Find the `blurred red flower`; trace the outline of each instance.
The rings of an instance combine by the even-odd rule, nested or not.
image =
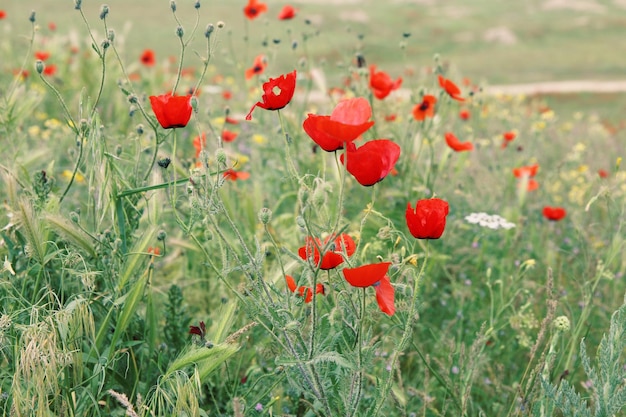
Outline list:
[[[599,169],[598,171],[598,175],[602,178],[607,178],[609,177],[609,173],[605,170],[603,169]]]
[[[347,282],[351,285],[358,288],[363,288],[371,286],[375,288],[377,302],[381,311],[390,316],[395,313],[395,307],[394,303],[395,291],[387,275],[388,270],[391,264],[390,262],[380,262],[382,263],[370,264],[354,268],[344,268],[342,272]]]
[[[206,148],[206,133],[202,133],[201,135],[195,137],[193,141],[193,145],[195,149],[195,157],[198,158],[202,150],[202,149]]]
[[[322,242],[320,239],[307,236],[305,240],[305,246],[299,248],[298,253],[301,258],[306,261],[312,261],[313,264],[323,270],[333,269],[344,262],[343,253],[348,257],[352,255],[356,249],[355,241],[347,234],[341,234],[339,237],[329,236]],[[330,246],[321,258],[320,253],[318,248],[322,249],[327,246]],[[327,244],[332,240],[332,244]]]
[[[46,61],[50,56],[51,55],[50,52],[44,51],[36,51],[34,55],[36,59],[43,61]]]
[[[370,69],[370,78],[369,83],[373,93],[376,98],[381,100],[388,96],[391,92],[397,89],[401,86],[402,82],[402,78],[398,77],[394,82],[388,73],[381,71],[376,71],[376,66],[371,64]]]
[[[6,12],[4,10],[0,10],[0,20],[6,18]]]
[[[279,110],[285,107],[291,100],[294,94],[296,85],[296,69],[293,72],[281,75],[280,77],[274,79],[270,78],[268,82],[263,83],[263,91],[262,100],[253,105],[245,120],[251,120],[253,111],[257,106],[267,110]],[[280,90],[277,95],[276,89]]]
[[[469,142],[460,142],[458,138],[451,132],[447,132],[445,135],[445,140],[448,146],[452,149],[457,152],[470,151],[474,149],[473,143]]]
[[[239,171],[235,171],[234,169],[230,168],[226,169],[223,173],[223,177],[227,180],[233,181],[242,180],[246,180],[250,177],[250,173],[249,172]]]
[[[503,139],[502,148],[506,148],[510,142],[514,140],[515,139],[517,135],[515,131],[508,131],[504,133],[503,134]]]
[[[192,109],[190,102],[191,97],[190,95],[182,96],[172,96],[170,92],[163,95],[149,97],[153,111],[159,123],[164,129],[185,127],[191,117]]]
[[[437,99],[432,95],[425,95],[422,102],[415,105],[412,111],[415,120],[422,121],[428,117],[432,118],[434,116],[435,106]]]
[[[278,15],[278,19],[283,20],[289,20],[294,18],[297,10],[295,9],[290,5],[285,5]]]
[[[543,216],[547,219],[551,221],[559,221],[566,217],[566,210],[562,207],[557,207],[545,206],[543,209]]]
[[[222,93],[222,97],[226,100],[230,100],[232,97],[232,92],[229,90],[224,90]]]
[[[394,113],[392,114],[385,115],[384,120],[387,122],[393,122],[397,119],[397,115]]]
[[[460,119],[466,121],[470,119],[471,115],[471,113],[466,109],[462,109],[459,113],[459,115]]]
[[[46,65],[43,71],[43,74],[49,76],[53,76],[56,72],[57,70],[57,66],[54,64],[49,64],[51,65]]]
[[[368,121],[372,115],[372,110],[368,101],[364,98],[355,98],[347,100],[340,101],[332,112],[330,116],[322,116],[309,114],[302,125],[307,134],[324,150],[328,152],[332,152],[343,148],[345,143],[352,142],[372,126],[375,121]]]
[[[298,292],[298,296],[305,297],[305,303],[308,303],[312,301],[313,295],[312,288],[304,286],[297,287],[295,281],[292,276],[286,275],[285,277],[287,285],[289,289],[292,293]],[[320,294],[325,295],[325,288],[323,284],[319,283],[316,286],[316,294]]]
[[[438,79],[440,85],[446,92],[450,97],[456,100],[462,102],[466,100],[461,96],[461,92],[457,85],[440,75],[439,74]]]
[[[154,66],[156,62],[155,58],[155,54],[153,50],[149,49],[145,49],[141,55],[140,58],[141,63],[146,66]]]
[[[258,75],[263,73],[267,65],[265,56],[261,54],[256,57],[254,61],[253,66],[245,70],[245,79],[251,79],[254,75]]]
[[[249,0],[248,4],[244,8],[244,13],[247,18],[251,20],[255,19],[257,17],[262,13],[267,12],[267,4],[261,2],[257,0]]]
[[[48,29],[51,31],[56,31],[57,27],[55,23],[53,22],[49,22],[48,25]]]
[[[521,178],[525,176],[532,178],[533,177],[537,174],[539,167],[538,163],[530,166],[523,166],[518,168],[514,168],[513,171],[513,175],[517,178]]]
[[[189,327],[189,334],[194,334],[200,336],[201,339],[204,339],[206,335],[206,326],[205,324],[202,320],[199,324],[199,326],[195,326],[191,325]]]
[[[409,230],[413,237],[420,239],[436,239],[440,238],[444,231],[446,223],[446,217],[449,212],[449,206],[446,201],[436,198],[430,199],[417,200],[415,209],[412,208],[409,201],[406,212],[406,220]]]
[[[223,129],[222,134],[222,141],[225,142],[231,142],[235,140],[237,138],[238,134],[237,132],[230,131],[226,129]]]
[[[226,116],[225,119],[225,123],[228,124],[236,125],[240,123],[239,122],[237,119],[232,118],[228,116]]]
[[[527,191],[534,191],[538,189],[539,187],[539,183],[535,180],[531,178],[531,179],[528,180],[527,189]]]
[[[369,141],[357,149],[353,142],[346,145],[346,155],[342,154],[340,158],[341,162],[344,163],[344,156],[347,156],[347,163],[346,170],[362,185],[367,186],[371,186],[384,179],[392,170],[400,155],[401,150],[400,146],[390,140],[382,139]]]

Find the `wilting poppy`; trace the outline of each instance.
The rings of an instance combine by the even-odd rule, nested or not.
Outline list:
[[[170,92],[163,95],[149,97],[154,114],[162,127],[166,129],[185,127],[191,117],[192,109],[190,102],[191,97],[190,95],[182,96],[172,96]]]
[[[224,121],[226,124],[230,124],[235,125],[239,124],[239,120],[232,118],[228,116],[226,116]]]
[[[199,324],[199,326],[195,326],[191,325],[189,327],[189,334],[194,334],[200,336],[201,339],[204,339],[206,335],[206,326],[205,324],[202,320]]]
[[[461,95],[461,91],[456,84],[440,75],[439,74],[438,79],[440,85],[446,92],[449,96],[455,100],[460,101],[466,101]]]
[[[440,238],[444,231],[446,223],[446,217],[449,211],[449,206],[446,201],[436,198],[426,199],[417,201],[415,209],[412,208],[409,201],[406,212],[406,221],[410,232],[415,238],[422,239],[436,239]]]
[[[235,171],[234,169],[230,168],[226,169],[223,173],[223,177],[227,180],[233,181],[242,180],[246,180],[250,177],[250,173],[249,172],[239,171]]]
[[[280,77],[274,79],[270,78],[268,82],[263,83],[263,91],[262,100],[253,105],[245,120],[251,120],[253,111],[257,106],[267,110],[278,110],[284,108],[291,100],[294,94],[296,85],[296,69],[293,72],[281,75]],[[277,95],[276,89],[280,90]]]
[[[238,134],[237,132],[230,131],[226,129],[223,129],[222,134],[222,141],[225,142],[231,142],[235,140],[237,138]]]
[[[46,61],[50,56],[51,55],[50,52],[44,51],[36,51],[34,55],[36,59],[43,61]]]
[[[425,95],[421,103],[415,105],[412,110],[413,116],[415,120],[422,121],[429,116],[431,119],[434,115],[435,105],[437,101],[436,97],[432,95]]]
[[[343,148],[345,143],[353,141],[370,128],[375,122],[369,120],[372,114],[372,110],[368,101],[364,98],[355,98],[339,102],[329,117],[309,114],[303,123],[303,127],[307,134],[325,151],[332,152]]]
[[[143,65],[148,66],[154,66],[156,62],[155,58],[155,54],[153,50],[149,49],[145,49],[147,50],[144,50],[140,57],[140,60]]]
[[[543,216],[547,219],[551,221],[559,221],[566,217],[566,210],[562,207],[557,207],[545,206],[543,209]]]
[[[395,291],[387,275],[388,270],[391,264],[390,262],[380,262],[382,263],[370,264],[354,268],[344,268],[342,272],[347,282],[354,287],[362,288],[372,286],[375,288],[377,301],[381,311],[391,316],[395,313],[395,308],[394,301]]]
[[[515,131],[508,131],[504,133],[503,134],[503,139],[502,148],[506,148],[510,142],[514,140],[516,137],[517,136]]]
[[[305,297],[305,303],[308,303],[312,301],[313,295],[312,288],[304,286],[297,287],[295,281],[292,276],[286,275],[285,277],[288,288],[293,293],[297,292],[299,297]],[[325,295],[325,288],[323,284],[319,283],[316,285],[316,289],[315,293]]]
[[[400,146],[390,140],[384,139],[370,141],[358,148],[352,143],[348,143],[346,147],[347,164],[346,168],[349,173],[353,175],[360,184],[366,186],[371,186],[382,180],[390,173],[398,159],[401,151]],[[344,163],[344,155],[342,154],[340,158],[341,162]]]
[[[462,120],[466,121],[470,119],[471,115],[471,113],[466,109],[462,109],[459,113],[459,118]]]
[[[445,135],[445,140],[448,146],[456,152],[469,151],[473,150],[475,148],[471,142],[460,142],[458,138],[451,132],[447,132]]]
[[[391,92],[397,89],[401,86],[402,82],[402,78],[398,77],[394,82],[388,73],[381,71],[376,71],[376,66],[371,64],[370,69],[370,78],[369,83],[373,93],[376,98],[381,100],[388,96]]]
[[[267,12],[267,4],[261,2],[257,0],[249,0],[248,4],[244,8],[244,13],[247,18],[251,20],[255,19],[257,17],[262,13]]]
[[[290,5],[285,5],[278,15],[278,19],[283,20],[289,20],[294,18],[296,13],[296,9],[295,9]]]
[[[530,178],[534,177],[537,174],[539,167],[538,163],[530,166],[523,166],[518,168],[514,168],[513,171],[513,175],[517,178],[521,178],[526,176]]]
[[[258,75],[263,73],[267,65],[265,56],[261,54],[256,57],[254,61],[253,66],[245,70],[245,79],[251,79],[254,75]]]
[[[345,255],[349,257],[353,254],[356,249],[355,241],[347,234],[342,234],[338,237],[330,236],[325,239],[323,244],[320,239],[310,237],[306,237],[305,242],[305,246],[299,248],[298,253],[301,258],[306,261],[312,261],[314,265],[323,270],[327,270],[335,268],[345,260],[342,255],[345,249]],[[332,239],[332,242],[326,252],[320,258],[320,253],[318,248],[322,249],[327,246]]]

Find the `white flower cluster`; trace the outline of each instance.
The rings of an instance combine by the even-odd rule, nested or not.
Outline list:
[[[515,227],[514,223],[508,221],[502,217],[494,214],[492,215],[482,212],[478,213],[472,213],[466,216],[465,220],[471,224],[475,224],[495,230],[502,228],[503,229],[510,229]]]

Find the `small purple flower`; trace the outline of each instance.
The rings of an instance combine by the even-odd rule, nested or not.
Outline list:
[[[255,407],[255,410],[260,412],[261,411],[263,410],[263,405],[261,403],[257,403]]]
[[[456,375],[459,374],[460,370],[456,365],[451,368],[451,372]]]

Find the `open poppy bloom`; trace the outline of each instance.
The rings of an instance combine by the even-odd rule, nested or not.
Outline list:
[[[513,141],[516,137],[516,132],[514,131],[508,131],[504,133],[503,134],[503,139],[502,148],[506,148],[508,146],[509,142]]]
[[[449,96],[455,100],[462,102],[466,100],[461,96],[461,92],[457,85],[440,75],[439,74],[438,79],[440,85],[446,92]]]
[[[530,166],[523,166],[518,168],[514,168],[513,171],[513,175],[517,178],[527,177],[531,178],[533,177],[537,174],[539,167],[538,163]]]
[[[149,97],[153,111],[159,123],[164,129],[185,127],[191,117],[192,109],[190,102],[191,95],[181,96],[172,96],[170,92],[163,95]]]
[[[366,186],[371,186],[384,179],[392,170],[400,155],[401,150],[400,146],[390,140],[383,139],[369,141],[357,149],[353,142],[347,144],[346,148],[347,154],[347,164],[346,168],[349,173],[353,175],[360,184]],[[343,153],[340,157],[341,162],[344,163],[344,156]]]
[[[347,234],[341,234],[339,237],[329,236],[322,243],[320,239],[307,236],[305,242],[305,246],[299,248],[298,253],[301,258],[306,261],[310,261],[316,266],[323,270],[333,269],[344,262],[343,253],[348,257],[352,255],[356,249],[355,241]],[[322,249],[327,246],[331,239],[333,242],[325,253],[321,256],[318,248]]]
[[[36,51],[34,55],[36,59],[43,61],[46,61],[50,56],[51,55],[50,52],[44,51]]]
[[[155,55],[154,51],[150,49],[145,49],[147,50],[144,50],[140,57],[140,60],[143,65],[148,66],[154,66],[156,61],[155,59]]]
[[[227,180],[233,181],[242,180],[246,180],[250,177],[250,173],[249,172],[239,171],[235,171],[234,169],[230,168],[226,169],[223,173],[223,177]]]
[[[289,289],[293,294],[297,292],[299,297],[305,297],[305,303],[310,303],[313,298],[313,292],[311,287],[302,286],[298,287],[297,286],[292,276],[286,275],[285,277],[287,285]],[[316,285],[316,289],[315,293],[325,295],[325,288],[323,284],[319,283]]]
[[[355,98],[339,102],[329,117],[309,114],[303,123],[303,127],[307,134],[324,150],[328,152],[332,152],[343,148],[345,143],[352,142],[371,127],[375,121],[369,121],[372,114],[372,110],[368,101],[364,98]]]
[[[449,212],[449,206],[446,201],[437,198],[425,199],[417,201],[415,209],[412,208],[409,201],[406,212],[406,220],[409,230],[413,237],[420,239],[439,239],[444,231],[446,223],[446,217]]]
[[[261,54],[256,57],[254,61],[253,66],[245,70],[245,79],[251,79],[255,75],[259,75],[263,73],[267,65],[265,56]]]
[[[360,267],[352,268],[344,268],[342,272],[347,282],[354,287],[362,288],[372,286],[375,288],[377,302],[381,311],[390,316],[395,313],[395,305],[394,301],[395,295],[395,289],[391,284],[387,273],[391,263],[389,262],[382,262],[380,263],[364,265]]]
[[[283,20],[289,20],[294,18],[296,13],[296,9],[295,9],[290,5],[285,5],[281,11],[278,16],[278,19]]]
[[[422,121],[429,116],[431,119],[434,115],[435,105],[437,101],[436,97],[432,95],[424,95],[422,103],[416,104],[414,107],[412,112],[415,120]]]
[[[448,146],[456,152],[469,151],[473,150],[475,148],[471,142],[460,142],[458,138],[451,132],[447,132],[445,135],[445,140]]]
[[[262,13],[267,12],[267,4],[261,2],[257,0],[249,0],[248,4],[244,8],[244,13],[247,18],[251,20],[255,19],[257,17]]]
[[[547,219],[551,221],[559,221],[566,217],[566,210],[562,207],[557,207],[545,206],[543,209],[543,216]]]
[[[237,132],[230,131],[226,129],[223,129],[222,134],[222,138],[223,142],[231,142],[235,140],[237,138],[238,134]]]
[[[54,64],[50,64],[52,65],[46,65],[43,71],[43,74],[49,76],[51,76],[55,74],[57,70],[57,66]]]
[[[291,100],[294,94],[296,85],[296,69],[293,72],[282,75],[276,79],[270,78],[269,81],[263,84],[263,90],[262,101],[255,103],[246,117],[246,120],[251,120],[253,111],[257,106],[267,110],[279,110],[285,107]],[[278,93],[275,92],[278,88]]]
[[[370,87],[374,95],[378,99],[383,99],[389,95],[392,91],[396,90],[401,86],[402,82],[402,78],[400,77],[394,81],[391,78],[388,73],[381,71],[376,71],[376,66],[371,64],[370,69]]]

